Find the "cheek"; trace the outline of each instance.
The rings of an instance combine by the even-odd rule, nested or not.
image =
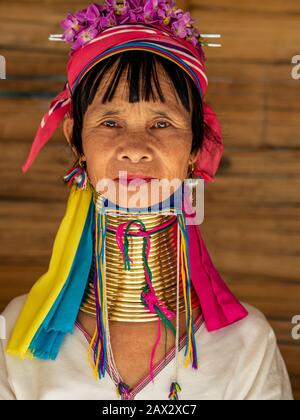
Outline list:
[[[188,153],[182,153],[182,150],[180,154],[169,154],[168,159],[168,164],[169,172],[172,174],[172,178],[178,178],[182,179],[186,177],[188,169],[189,155]]]
[[[100,157],[104,159],[110,153],[113,148],[113,144],[110,138],[98,129],[92,129],[88,130],[84,130],[82,134],[83,150],[86,158],[91,160],[96,159]]]
[[[179,136],[174,136],[167,141],[164,148],[163,152],[164,158],[163,156],[164,163],[175,176],[185,176],[187,171],[189,162],[192,144],[192,137],[190,133],[186,133],[185,135]]]
[[[99,136],[94,133],[90,133],[87,137],[87,135],[83,136],[83,152],[85,156],[87,162],[87,166],[88,174],[89,178],[94,185],[101,178],[107,176],[106,171],[108,161],[112,152],[112,147],[110,141],[100,141]]]

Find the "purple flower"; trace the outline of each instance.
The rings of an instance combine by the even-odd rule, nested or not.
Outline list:
[[[86,20],[87,20],[89,24],[93,24],[97,22],[101,15],[102,7],[96,4],[93,3],[88,6],[88,7],[85,14]]]
[[[187,29],[185,23],[181,20],[179,20],[172,23],[172,29],[175,35],[181,38],[185,38],[188,34]]]
[[[60,23],[62,28],[68,31],[68,30],[72,30],[76,33],[80,31],[85,25],[85,20],[81,14],[80,15],[78,14],[73,15],[69,13],[68,12],[67,18]]]
[[[166,3],[161,3],[159,6],[157,13],[159,18],[159,23],[165,25],[169,25],[171,21],[174,16],[174,12],[170,4]]]
[[[193,36],[190,38],[190,41],[194,47],[197,47],[198,42],[199,42],[197,37]]]
[[[183,14],[180,19],[187,27],[192,27],[192,25],[193,21],[189,12],[187,12]]]
[[[172,19],[178,19],[183,15],[184,11],[182,9],[176,8],[176,6],[175,6],[173,7],[172,7],[170,16],[171,16]]]
[[[117,1],[115,0],[105,0],[106,9],[109,10],[115,10],[117,5]]]
[[[199,29],[194,28],[190,29],[191,34],[190,36],[192,40],[193,38],[197,39],[197,43],[198,41],[199,36],[200,38],[200,32],[197,30]]]
[[[145,22],[151,23],[155,22],[159,20],[157,15],[158,9],[159,0],[148,0],[145,5],[144,8],[144,14]]]
[[[91,25],[91,26],[83,30],[79,33],[75,42],[73,45],[73,49],[77,49],[81,47],[88,42],[96,37],[99,32],[96,26],[97,25]]]
[[[124,17],[120,23],[127,22],[127,21],[131,23],[142,22],[144,21],[144,0],[125,0],[126,10],[125,19]]]
[[[115,12],[111,11],[107,14],[107,20],[108,24],[107,27],[113,26],[117,25],[117,18],[114,13]]]
[[[145,2],[145,4],[144,8],[147,7],[151,7],[153,9],[157,9],[158,7],[158,3],[159,5],[160,0],[149,0]]]
[[[145,0],[124,0],[124,2],[128,4],[129,8],[133,10],[143,8],[145,3]]]
[[[121,14],[125,16],[120,20],[120,24],[126,23],[127,22],[131,23],[142,22],[144,21],[144,16],[143,1],[141,0],[125,0],[125,6],[126,4],[125,12]]]
[[[63,36],[64,40],[69,43],[73,43],[75,41],[77,33],[72,29],[68,29],[64,32]]]
[[[107,10],[112,11],[118,16],[119,15],[125,14],[126,12],[129,8],[129,6],[127,6],[125,1],[111,0],[105,0]]]
[[[172,31],[173,29],[175,35],[181,38],[191,37],[192,33],[192,25],[193,21],[192,20],[189,12],[186,12],[176,21],[172,23]]]

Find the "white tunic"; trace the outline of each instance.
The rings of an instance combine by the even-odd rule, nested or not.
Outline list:
[[[178,381],[182,389],[179,395],[180,400],[293,400],[290,380],[272,328],[263,313],[251,305],[241,302],[250,313],[247,317],[223,329],[213,332],[208,332],[202,317],[198,319],[195,334],[198,352],[199,370],[192,369],[191,365],[187,368],[183,367],[185,346],[182,337],[179,355],[179,374]],[[8,355],[4,351],[8,340],[2,340],[0,344],[0,400],[118,400],[113,375],[106,373],[105,377],[100,380],[95,379],[87,357],[88,341],[84,332],[76,325],[73,334],[68,334],[55,361],[45,361],[37,359],[21,359]],[[131,400],[168,400],[170,385],[174,378],[175,352],[173,348],[164,360],[156,366],[154,384],[148,376],[131,391]],[[23,295],[11,301],[3,313],[7,324],[7,337],[9,337],[14,324],[27,296]]]

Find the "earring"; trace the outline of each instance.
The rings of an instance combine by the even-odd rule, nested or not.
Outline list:
[[[78,160],[78,163],[81,168],[85,168],[86,164],[86,161],[82,159],[81,155]]]
[[[187,185],[187,192],[193,206],[197,205],[196,204],[195,199],[196,201],[196,189],[198,181],[196,178],[193,178],[193,174],[195,169],[195,164],[193,161],[189,166],[189,173],[188,178],[185,182],[186,187]]]
[[[67,173],[64,177],[64,181],[70,186],[74,181],[77,185],[78,189],[82,190],[86,190],[88,182],[88,178],[87,173],[85,169],[86,164],[84,160],[80,157],[71,169],[67,171]]]
[[[195,170],[195,164],[193,161],[189,166],[189,178],[192,178],[194,170]]]

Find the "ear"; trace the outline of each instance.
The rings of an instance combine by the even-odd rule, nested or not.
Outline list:
[[[190,154],[189,164],[191,165],[191,164],[196,162],[199,156],[199,151],[197,151]]]
[[[74,121],[72,118],[68,117],[64,120],[63,125],[63,131],[66,139],[73,152],[77,159],[79,157],[75,147],[73,146],[72,139],[73,127]]]

